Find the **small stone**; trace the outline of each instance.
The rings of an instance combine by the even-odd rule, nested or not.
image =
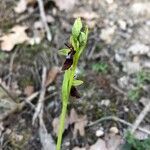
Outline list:
[[[119,26],[122,30],[126,30],[127,26],[126,22],[123,20],[119,20],[118,22]]]
[[[137,63],[137,62],[141,61],[140,60],[139,56],[134,56],[133,58],[133,62]]]
[[[123,107],[125,112],[129,112],[129,108],[126,107],[128,106],[125,106]]]
[[[128,85],[129,81],[129,77],[128,76],[125,76],[121,77],[119,80],[118,78],[118,83],[119,87],[124,88],[126,88]]]
[[[44,28],[44,26],[42,22],[43,21],[36,21],[33,26],[34,26],[35,29],[39,29],[39,30]]]
[[[115,60],[118,62],[122,62],[123,58],[119,53],[116,53],[115,56]]]
[[[5,133],[8,135],[12,133],[12,130],[8,128],[8,130],[7,128]]]
[[[69,145],[70,147],[70,142],[68,141],[63,144],[68,147]]]
[[[146,60],[142,62],[143,69],[144,68],[149,68],[150,70],[150,61],[148,60]]]
[[[98,129],[100,130],[97,130],[95,134],[96,134],[97,137],[100,137],[104,135],[104,133],[103,129]]]
[[[103,100],[101,101],[101,105],[107,106],[106,107],[110,105],[110,100],[108,99]]]
[[[150,2],[135,2],[137,3],[133,3],[131,6],[131,10],[134,15],[141,16],[149,16],[150,14],[150,8],[149,10],[150,6]]]
[[[150,20],[147,20],[146,23],[147,26],[150,26]]]
[[[142,67],[140,63],[138,62],[127,62],[123,64],[123,71],[128,73],[129,74],[137,73],[137,72],[141,71]]]
[[[112,41],[113,36],[116,28],[116,26],[111,26],[113,27],[109,27],[101,30],[100,38],[107,44],[110,44]]]
[[[110,130],[111,133],[118,134],[119,132],[118,128],[116,127],[111,127]]]
[[[109,4],[111,4],[115,1],[113,0],[107,0],[105,1]]]
[[[149,52],[150,54],[150,48],[148,46],[141,43],[136,43],[132,45],[128,48],[127,52],[128,50],[128,54],[129,53],[133,55],[148,55]]]

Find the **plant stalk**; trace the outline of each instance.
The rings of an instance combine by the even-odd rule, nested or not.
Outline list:
[[[59,130],[57,143],[56,150],[61,150],[62,136],[64,131],[65,121],[67,110],[67,104],[63,104],[61,115],[60,120],[60,125]]]

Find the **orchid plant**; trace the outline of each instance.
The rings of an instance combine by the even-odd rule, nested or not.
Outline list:
[[[69,44],[64,44],[68,47],[67,48],[59,50],[59,54],[67,56],[66,57],[66,59],[63,65],[62,70],[65,71],[64,76],[62,87],[62,94],[61,92],[62,100],[62,110],[60,118],[60,125],[58,135],[57,144],[57,148],[55,149],[59,150],[61,149],[62,137],[64,131],[64,127],[67,110],[68,103],[69,101],[69,97],[70,95],[77,98],[80,98],[80,96],[76,88],[76,86],[78,86],[82,84],[84,82],[80,80],[77,80],[74,78],[78,62],[79,59],[81,54],[85,48],[85,47],[87,43],[88,34],[88,30],[87,26],[83,26],[80,18],[77,18],[74,23],[73,27],[72,28],[72,33],[70,37],[70,41]]]

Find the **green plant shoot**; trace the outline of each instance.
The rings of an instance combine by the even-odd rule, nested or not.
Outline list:
[[[64,131],[64,127],[67,110],[67,109],[69,98],[70,95],[78,98],[77,92],[75,86],[81,85],[83,82],[84,81],[74,79],[75,73],[77,66],[77,64],[81,54],[83,51],[87,43],[88,33],[88,28],[85,26],[83,26],[80,18],[77,18],[74,23],[73,27],[72,28],[72,33],[70,37],[70,41],[68,46],[66,43],[67,49],[66,48],[59,51],[59,54],[64,55],[66,56],[66,60],[63,65],[62,70],[65,70],[64,77],[62,85],[62,94],[61,92],[62,100],[62,110],[60,118],[60,124],[57,142],[57,148],[55,149],[59,150],[61,149],[62,137]]]

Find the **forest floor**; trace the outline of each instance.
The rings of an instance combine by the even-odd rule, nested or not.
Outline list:
[[[51,146],[50,150],[54,149],[57,137],[57,132],[59,125],[59,116],[61,112],[61,88],[64,72],[60,70],[65,59],[58,55],[58,50],[64,48],[71,34],[71,29],[75,18],[81,17],[84,24],[87,24],[89,28],[89,36],[87,46],[83,53],[78,65],[77,78],[83,80],[85,83],[78,88],[81,98],[77,99],[70,97],[70,102],[68,108],[68,115],[66,118],[66,123],[63,137],[62,150],[121,150],[122,145],[126,145],[126,150],[139,149],[133,144],[126,144],[126,136],[128,129],[139,128],[143,131],[135,130],[133,136],[143,141],[150,138],[150,115],[147,110],[139,125],[134,122],[145,107],[150,105],[150,8],[150,4],[149,0],[84,0],[80,1],[74,0],[43,0],[48,27],[48,31],[45,27],[42,22],[38,3],[34,0],[22,0],[18,1],[12,0],[0,0],[0,41],[1,46],[0,51],[0,149],[5,150],[35,150],[48,149],[47,146]],[[42,107],[42,113],[36,110],[40,107],[39,96],[41,92],[42,84],[44,73],[44,67],[46,67],[46,74],[45,78],[46,90]],[[150,142],[145,149],[150,150]],[[44,123],[41,125],[41,118]],[[42,114],[42,118],[38,115]]]

